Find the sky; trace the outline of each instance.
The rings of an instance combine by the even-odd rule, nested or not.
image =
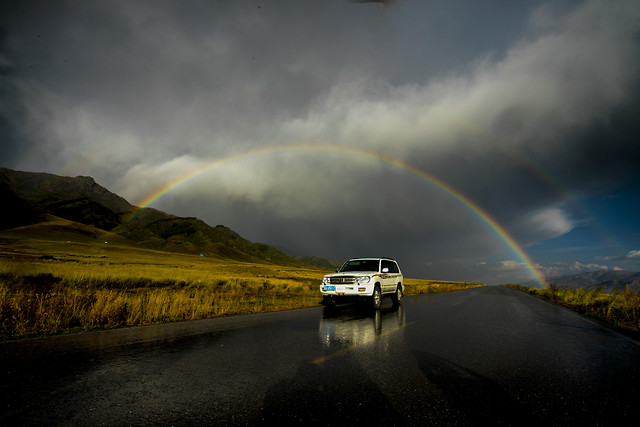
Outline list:
[[[599,270],[640,270],[640,25],[640,3],[634,0],[530,1],[399,0],[385,3],[340,0],[134,1],[20,1],[3,1],[0,6],[0,167],[71,176],[87,175],[134,204],[229,227],[251,241],[266,243],[293,254],[322,256],[338,261],[361,256],[388,256],[397,259],[406,277],[494,284],[540,282],[566,275]]]

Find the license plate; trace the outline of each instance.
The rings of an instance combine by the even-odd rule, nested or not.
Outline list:
[[[324,286],[324,291],[335,291],[335,286]]]

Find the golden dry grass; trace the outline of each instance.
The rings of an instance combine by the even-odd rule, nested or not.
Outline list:
[[[407,278],[404,282],[405,284],[405,295],[412,295],[434,293],[447,292],[473,288],[487,286],[483,284],[446,281],[438,281],[414,279]]]

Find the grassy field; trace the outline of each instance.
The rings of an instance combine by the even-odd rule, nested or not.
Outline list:
[[[63,240],[70,236],[59,236],[54,240],[41,240],[34,236],[17,236],[0,232],[0,339],[9,339],[167,322],[320,306],[319,285],[323,275],[330,271],[306,267],[279,266],[274,264],[237,262],[212,256],[201,256],[140,249],[121,242],[105,241],[103,236],[90,236],[79,241]],[[461,283],[406,279],[406,295],[457,290],[480,285]]]
[[[591,289],[579,289],[559,288],[553,284],[547,289],[537,289],[516,285],[506,285],[568,307],[578,312],[606,322],[614,326],[637,334],[640,330],[640,293],[627,289],[614,292],[603,292],[603,288]]]

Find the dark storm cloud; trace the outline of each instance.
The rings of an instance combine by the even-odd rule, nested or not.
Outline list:
[[[12,52],[6,57],[17,70],[7,86],[17,88],[20,94],[12,99],[29,114],[21,143],[37,141],[39,154],[33,153],[21,162],[37,168],[54,168],[79,153],[90,172],[95,164],[90,155],[106,142],[114,146],[107,160],[127,167],[144,160],[160,161],[185,153],[213,156],[237,149],[273,142],[273,123],[304,111],[317,95],[330,88],[341,75],[358,74],[374,65],[376,46],[385,43],[385,16],[378,11],[359,11],[355,16],[343,13],[354,6],[341,2],[321,3],[278,2],[278,7],[250,1],[228,2],[154,2],[99,1],[89,4],[70,2],[17,2],[8,8],[4,25],[9,33],[7,44]]]
[[[160,187],[221,158],[261,148],[297,144],[342,146],[390,156],[427,174],[422,176],[370,156],[332,150],[281,150],[231,158],[163,196],[154,206],[175,214],[200,217],[210,224],[226,224],[246,237],[302,252],[339,259],[354,255],[387,255],[405,259],[409,275],[481,281],[530,275],[495,232],[470,207],[425,178],[430,175],[450,185],[491,216],[524,246],[566,234],[586,218],[576,198],[607,191],[637,179],[638,135],[640,6],[634,1],[605,2],[597,1],[529,2],[401,1],[389,8],[341,1],[289,1],[180,2],[174,1],[4,2],[0,20],[1,120],[2,166],[88,176],[137,203]]]

